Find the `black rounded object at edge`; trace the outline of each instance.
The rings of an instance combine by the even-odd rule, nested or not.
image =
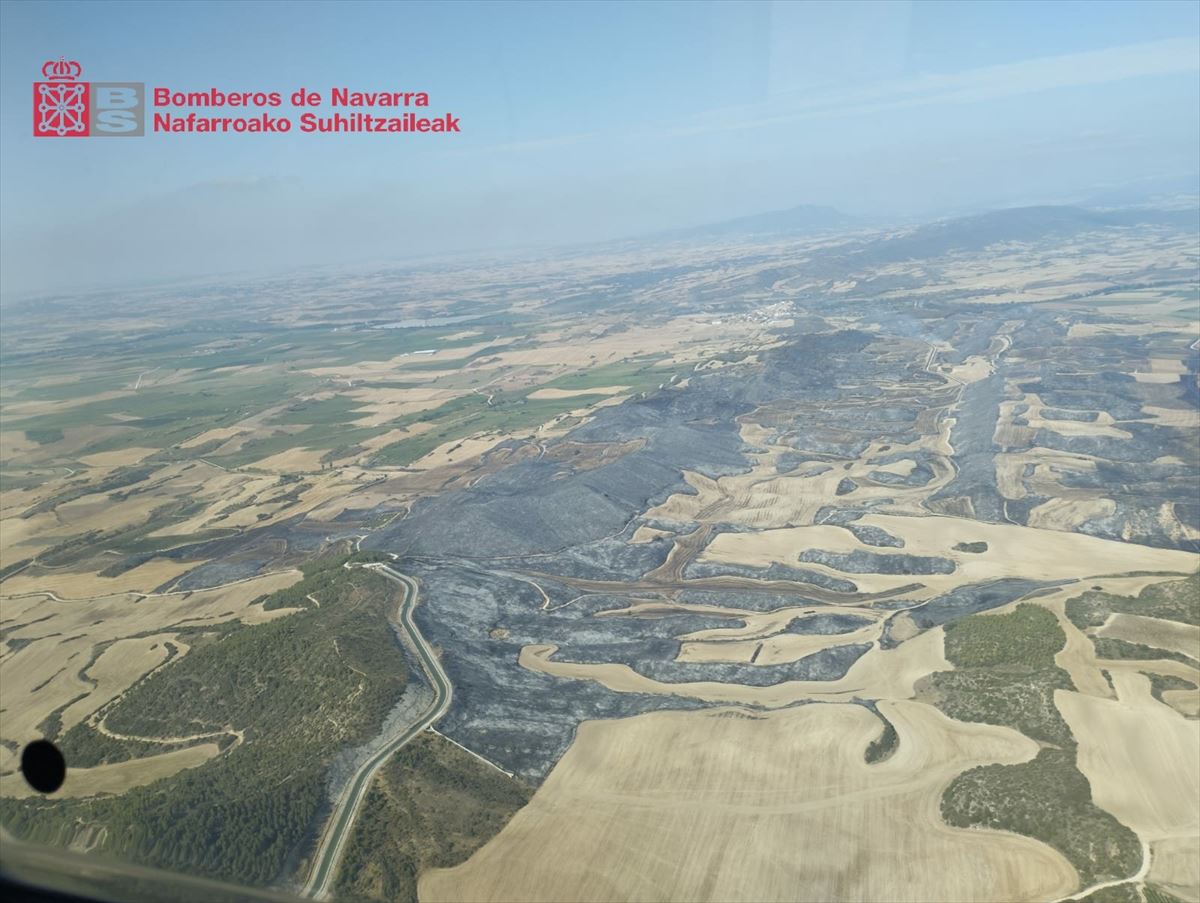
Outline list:
[[[36,790],[45,794],[55,793],[62,785],[66,775],[66,766],[64,756],[53,743],[44,739],[33,741],[24,747],[21,757],[21,771],[28,784]]]

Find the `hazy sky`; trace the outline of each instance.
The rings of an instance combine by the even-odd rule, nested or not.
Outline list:
[[[418,4],[380,3],[4,3],[0,25],[0,292],[13,293],[186,276],[619,237],[807,203],[829,204],[859,215],[928,216],[1009,204],[1079,199],[1118,190],[1194,185],[1200,165],[1200,3],[643,3]],[[44,61],[61,56],[80,61],[89,81],[139,81],[176,90],[422,90],[431,94],[430,112],[461,116],[462,135],[155,135],[126,139],[33,139],[30,89]]]

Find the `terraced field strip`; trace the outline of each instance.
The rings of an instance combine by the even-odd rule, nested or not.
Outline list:
[[[363,564],[368,568],[404,587],[404,596],[399,605],[399,622],[419,657],[434,694],[430,707],[420,719],[399,733],[360,767],[337,803],[315,856],[309,878],[303,889],[304,895],[322,900],[328,893],[358,812],[361,807],[374,776],[393,754],[443,716],[448,709],[452,698],[452,686],[436,657],[414,623],[411,613],[418,600],[418,587],[415,581],[383,564]]]

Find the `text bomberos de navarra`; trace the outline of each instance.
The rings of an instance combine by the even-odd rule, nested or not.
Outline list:
[[[425,115],[429,107],[429,94],[416,91],[356,91],[345,88],[332,88],[328,95],[332,113],[305,111],[293,122],[293,118],[270,111],[283,107],[286,101],[296,108],[321,107],[324,97],[321,93],[301,88],[286,97],[279,91],[224,91],[217,89],[186,92],[155,86],[149,98],[153,106],[153,131],[165,133],[286,133],[294,130],[303,133],[460,133],[460,119],[449,112],[433,116]],[[220,113],[179,112],[187,108],[220,109]],[[246,109],[262,110],[252,115],[237,114]]]

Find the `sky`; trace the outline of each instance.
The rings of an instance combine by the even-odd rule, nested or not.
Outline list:
[[[576,244],[644,234],[803,204],[829,205],[865,217],[914,220],[1018,204],[1118,200],[1193,189],[1200,179],[1200,2],[593,3],[35,2],[0,1],[0,298],[184,278]],[[144,82],[148,90],[298,90],[426,91],[431,115],[450,112],[461,119],[461,135],[160,135],[101,139],[32,138],[32,87],[45,61],[61,57],[81,62],[84,81]]]

